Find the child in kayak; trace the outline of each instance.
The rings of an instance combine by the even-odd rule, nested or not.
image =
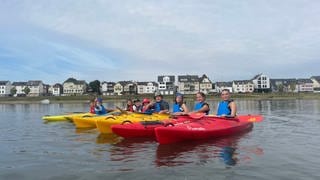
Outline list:
[[[147,98],[144,98],[142,104],[142,112],[144,113],[148,111],[149,110],[148,105],[150,102],[151,101]]]
[[[155,95],[155,101],[148,104],[147,108],[153,109],[153,112],[161,114],[169,113],[169,106],[168,102],[164,101],[163,98],[162,94],[160,92],[156,92]]]
[[[209,105],[209,104],[205,102],[206,98],[206,96],[203,92],[200,92],[196,93],[196,99],[197,103],[195,104],[193,113],[206,113],[204,114],[208,115],[210,110]]]
[[[231,97],[229,89],[223,89],[221,93],[221,97],[222,101],[219,102],[217,109],[217,114],[218,116],[222,116],[235,117],[237,112],[237,110],[235,102],[231,99],[230,99]]]
[[[102,104],[102,98],[96,98],[95,103],[96,103],[95,107],[94,111],[95,109],[95,114],[99,115],[103,115],[107,113],[107,111],[103,105]]]
[[[90,113],[95,114],[95,105],[96,107],[95,100],[93,99],[91,100],[90,101]]]
[[[133,112],[134,112],[133,107],[133,102],[130,98],[129,100],[128,98],[127,103],[126,111]]]
[[[189,111],[184,101],[184,98],[182,94],[178,93],[177,92],[175,99],[175,101],[173,105],[173,113],[171,114],[176,115],[180,115],[187,114]]]
[[[133,112],[142,112],[142,109],[143,107],[140,100],[138,99],[136,99],[135,101],[134,99]]]

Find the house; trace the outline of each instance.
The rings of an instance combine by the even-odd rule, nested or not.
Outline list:
[[[25,93],[29,96],[39,96],[44,94],[44,85],[42,81],[40,80],[31,80],[27,82],[27,86],[29,89],[30,90],[29,93]]]
[[[179,76],[178,77],[178,91],[183,94],[197,94],[195,93],[199,92],[199,77],[196,75],[181,75]],[[206,85],[205,83],[204,85]]]
[[[213,84],[211,80],[204,74],[203,73],[202,77],[199,78],[199,91],[204,93],[207,94],[210,92],[213,92]]]
[[[235,80],[237,81],[233,81],[232,88],[233,88],[233,92],[236,93],[252,93],[254,90],[254,85],[252,81],[250,80]]]
[[[297,81],[296,79],[291,78],[289,79],[270,79],[271,89],[272,92],[294,92],[296,91],[296,87]]]
[[[52,86],[51,87],[51,92],[53,96],[61,96],[59,95],[63,94],[63,85],[58,83],[57,83]]]
[[[114,86],[114,94],[119,95],[133,95],[137,94],[137,84],[135,82],[129,81],[121,81],[117,82]]]
[[[9,81],[0,81],[0,96],[7,96],[11,95],[11,82]]]
[[[297,79],[297,89],[296,87],[297,92],[313,92],[313,81],[310,79]]]
[[[16,90],[15,96],[25,96],[26,94],[24,91],[24,90],[27,86],[27,82],[13,82],[12,84],[12,88],[15,88]]]
[[[88,86],[86,82],[83,80],[77,80],[74,78],[68,78],[63,84],[63,94],[66,95],[71,95],[82,94],[86,93],[87,87]]]
[[[320,76],[313,76],[309,79],[311,79],[313,83],[314,92],[320,92]]]
[[[231,92],[233,92],[233,87],[232,89],[233,85],[232,87],[233,83],[231,82],[216,82],[215,84],[216,92],[220,93],[223,91],[221,90],[227,89]]]
[[[253,82],[254,86],[254,91],[257,92],[271,92],[270,82],[270,78],[267,76],[261,73],[262,74],[259,74],[253,77],[251,80]]]
[[[154,94],[158,89],[158,84],[155,82],[137,82],[137,93],[140,94]]]
[[[172,95],[176,93],[176,89],[177,89],[175,85],[175,76],[173,75],[160,75],[162,76],[158,76],[158,90],[161,94],[166,95]]]
[[[114,95],[114,87],[116,83],[114,82],[109,82],[103,81],[101,84],[101,91],[103,95]]]

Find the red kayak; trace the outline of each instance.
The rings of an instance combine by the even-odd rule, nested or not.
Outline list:
[[[191,121],[192,121],[196,120],[187,116],[179,116],[174,118],[166,120],[160,121],[143,121],[135,123],[129,124],[125,124],[113,125],[111,126],[112,132],[122,137],[126,138],[147,137],[151,138],[155,138],[155,132],[154,130],[156,127],[171,126],[174,124],[181,123],[187,123]]]
[[[155,138],[155,133],[154,129],[159,127],[174,126],[178,126],[181,124],[186,124],[202,120],[214,121],[217,120],[227,120],[225,119],[232,121],[236,120],[237,121],[239,119],[229,118],[224,118],[213,116],[207,116],[199,117],[199,119],[196,117],[183,116],[179,116],[174,119],[171,119],[163,121],[153,121],[145,122],[143,121],[138,123],[128,124],[114,125],[111,127],[113,132],[114,133],[125,138],[145,137],[154,138]],[[238,118],[243,119],[249,120],[253,122],[261,121],[262,116],[241,115],[243,116],[238,116]]]
[[[182,123],[178,124],[174,124],[173,126],[163,127],[159,127],[155,128],[156,140],[161,144],[168,144],[177,142],[194,140],[214,138],[225,136],[232,135],[251,130],[253,126],[253,122],[258,122],[262,121],[262,116],[258,115],[253,116],[251,115],[242,115],[235,118],[221,118],[223,117],[202,118],[196,121],[191,122],[186,124]]]

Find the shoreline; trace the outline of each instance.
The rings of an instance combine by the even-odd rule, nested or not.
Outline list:
[[[89,103],[91,99],[95,97],[92,95],[82,95],[80,96],[49,96],[27,97],[0,97],[0,104],[41,104],[41,100],[48,99],[52,103]],[[263,93],[265,94],[257,93],[251,93],[249,94],[232,94],[232,99],[239,100],[243,99],[252,100],[272,100],[293,99],[304,99],[309,100],[320,99],[320,93]],[[149,95],[133,95],[111,96],[101,96],[104,102],[117,101],[121,101],[125,102],[128,98],[135,99],[141,99],[146,98],[153,99],[153,95],[147,94]],[[215,94],[213,95],[207,95],[207,100],[220,100],[219,94]],[[174,96],[172,95],[164,95],[164,99],[168,101],[173,100]],[[185,95],[185,100],[194,100],[195,95],[191,94],[192,95]]]

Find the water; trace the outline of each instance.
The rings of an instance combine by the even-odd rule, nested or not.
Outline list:
[[[66,112],[86,111],[88,104],[0,104],[0,179],[120,179],[228,179],[289,179],[320,179],[320,147],[320,100],[280,100],[266,101],[238,100],[237,104],[240,114],[262,114],[265,118],[262,123],[256,123],[252,131],[237,136],[214,140],[208,140],[168,145],[159,145],[151,139],[125,140],[112,135],[101,135],[95,130],[84,131],[75,129],[71,122],[42,123],[41,116],[48,114],[60,114]],[[213,104],[217,102],[209,102]]]

